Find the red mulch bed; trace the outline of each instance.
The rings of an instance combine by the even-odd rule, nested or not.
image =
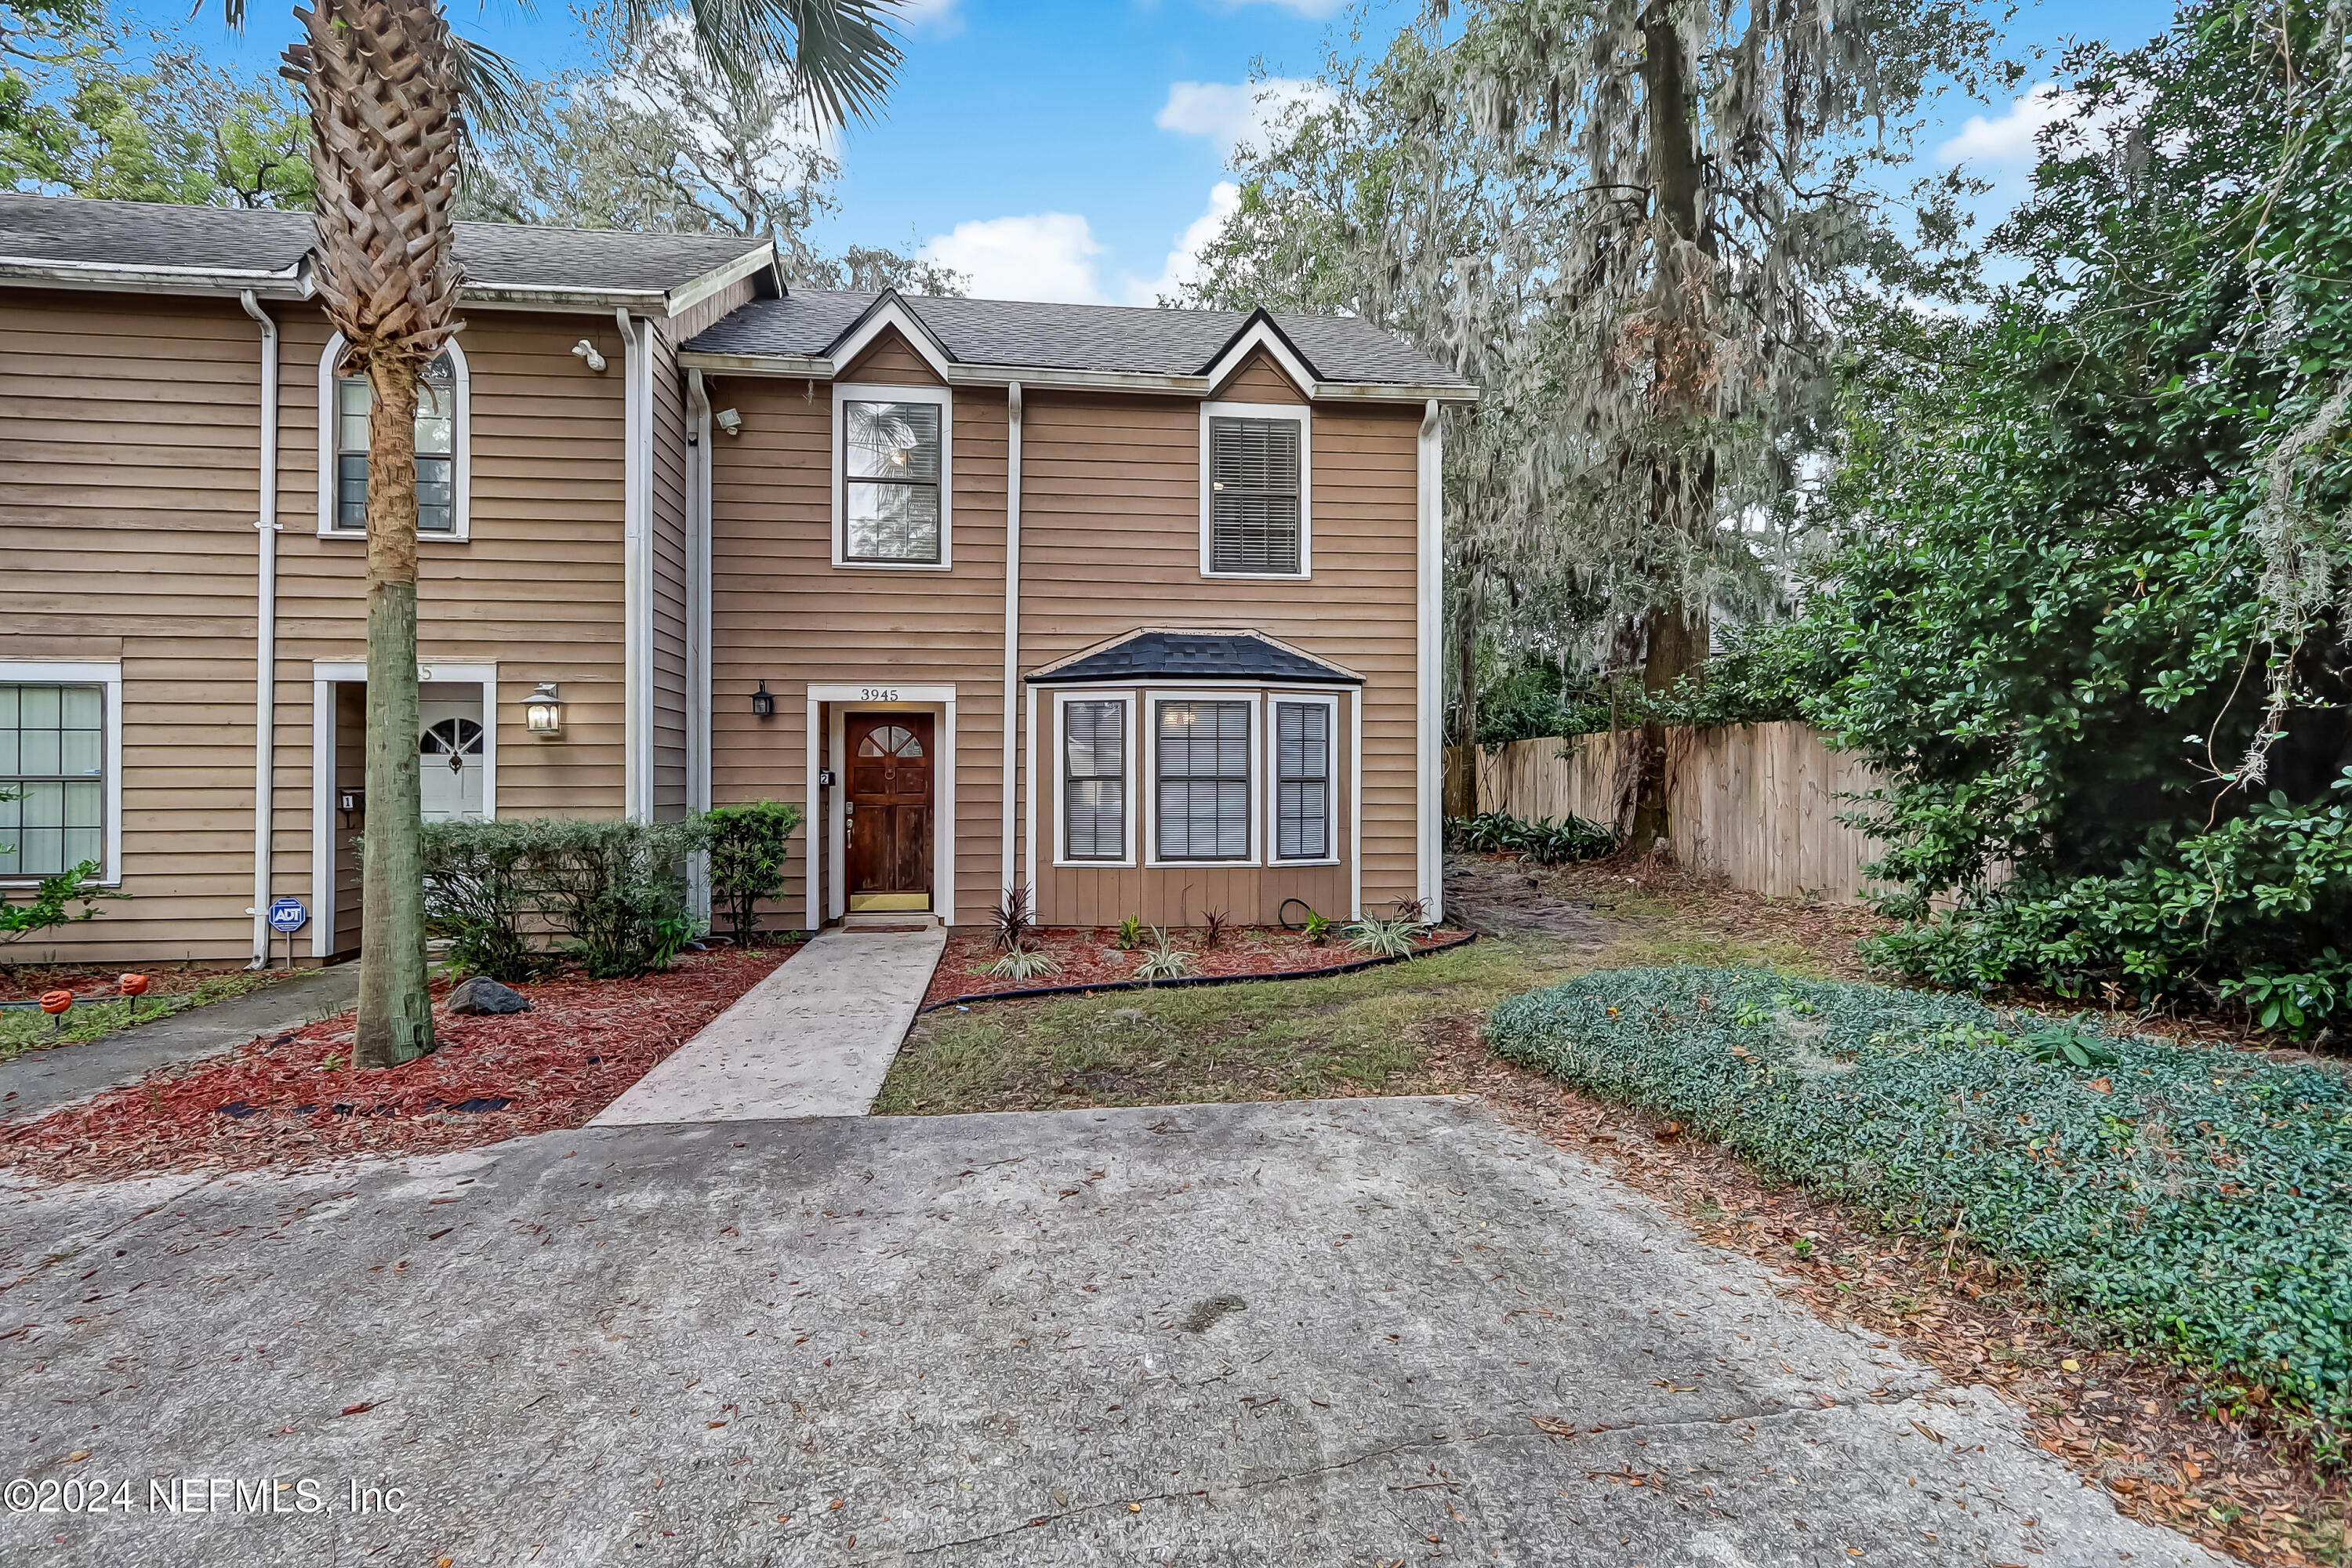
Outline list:
[[[107,1180],[202,1168],[242,1169],[307,1164],[350,1155],[445,1152],[584,1124],[783,961],[790,947],[685,955],[667,972],[630,981],[596,981],[572,974],[521,987],[533,1010],[499,1016],[436,1016],[436,1051],[401,1067],[361,1072],[348,1067],[354,1016],[349,1013],[199,1062],[158,1069],[138,1082],[19,1127],[0,1129],[0,1159],[15,1174],[46,1180]]]
[[[1026,945],[1056,960],[1060,968],[1024,981],[989,976],[984,971],[1000,956],[988,929],[953,929],[925,999],[926,1007],[958,997],[1053,987],[1082,987],[1132,981],[1144,952],[1118,950],[1117,927],[1044,928],[1034,931]],[[1363,961],[1369,955],[1336,935],[1318,947],[1302,934],[1276,928],[1248,927],[1230,931],[1214,948],[1205,944],[1197,927],[1170,931],[1175,947],[1191,954],[1193,973],[1202,975],[1253,975],[1277,978]],[[1423,934],[1420,947],[1443,946],[1462,939],[1456,931]]]

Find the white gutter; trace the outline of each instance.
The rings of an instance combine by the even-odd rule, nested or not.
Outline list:
[[[1007,387],[1008,436],[1005,564],[1004,647],[1003,685],[1002,823],[1002,886],[1008,893],[1015,883],[1017,766],[1017,726],[1016,697],[1019,688],[1020,546],[1021,542],[1023,390],[1018,381]]]
[[[1428,401],[1417,441],[1418,592],[1416,656],[1418,691],[1416,723],[1418,794],[1416,896],[1424,901],[1425,918],[1433,921],[1444,917],[1442,840],[1442,668],[1439,646],[1442,632],[1443,510],[1442,439],[1439,402]]]
[[[268,965],[273,934],[267,917],[273,896],[275,657],[278,474],[279,333],[277,324],[260,307],[252,289],[241,291],[238,303],[260,327],[260,411],[257,538],[255,790],[254,818],[253,959],[250,969]]]
[[[994,387],[1017,384],[1198,398],[1209,395],[1217,384],[1209,376],[1195,374],[1061,370],[958,363],[947,365],[942,378],[955,386]],[[841,366],[826,356],[689,351],[679,353],[680,365],[722,374],[824,381],[834,379]],[[1393,384],[1317,381],[1304,388],[1310,402],[1420,402],[1475,403],[1480,395],[1476,386],[1457,384]]]
[[[624,816],[630,820],[652,819],[651,677],[650,460],[650,323],[635,322],[626,309],[614,312],[625,349],[624,371],[624,502],[625,636],[623,667],[624,705]]]

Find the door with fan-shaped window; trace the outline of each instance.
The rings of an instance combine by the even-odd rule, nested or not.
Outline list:
[[[934,784],[933,721],[929,714],[893,712],[847,714],[845,722],[847,821],[845,889],[849,910],[920,910],[931,908]]]
[[[485,739],[479,699],[471,701],[427,699],[420,702],[419,744],[421,815],[425,821],[483,820]]]

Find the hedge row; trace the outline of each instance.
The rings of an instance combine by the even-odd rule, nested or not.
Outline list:
[[[1605,1097],[1669,1116],[1809,1189],[1864,1205],[1892,1226],[1940,1233],[1957,1221],[1979,1247],[2034,1268],[2059,1300],[2089,1309],[2132,1339],[2242,1376],[2318,1416],[2331,1446],[2352,1429],[2352,1086],[2321,1068],[2109,1035],[2088,1022],[2062,1027],[1962,997],[1738,970],[1689,967],[1602,972],[1504,1002],[1489,1014],[1486,1037],[1500,1054]]]

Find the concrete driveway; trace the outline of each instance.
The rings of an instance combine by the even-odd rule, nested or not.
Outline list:
[[[1645,1200],[1466,1101],[1389,1100],[1021,1115],[596,1129],[333,1177],[252,1178],[12,1194],[0,1206],[0,1476],[27,1479],[8,1499],[110,1509],[0,1515],[0,1561],[113,1564],[840,1563],[1511,1564],[2175,1564],[2221,1560],[2126,1519],[2022,1436],[2015,1414],[1782,1301],[1753,1266],[1697,1246]]]

